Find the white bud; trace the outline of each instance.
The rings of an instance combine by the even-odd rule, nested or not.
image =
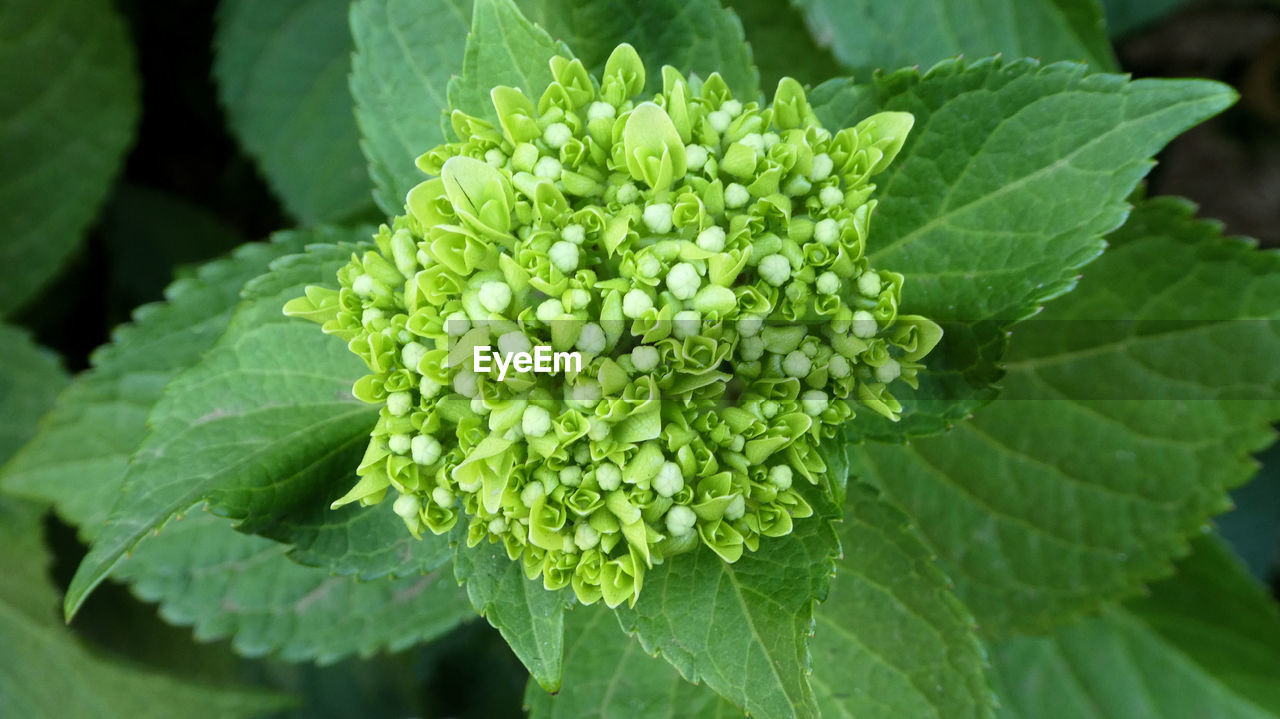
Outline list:
[[[824,180],[829,177],[833,169],[833,159],[826,153],[820,153],[814,157],[809,177],[813,181],[818,182]]]
[[[840,229],[838,222],[831,218],[826,218],[817,222],[814,228],[814,236],[822,245],[832,245],[839,239]]]
[[[783,256],[779,254],[772,254],[761,259],[757,269],[762,279],[774,286],[780,286],[790,280],[791,269],[790,262]]]
[[[401,351],[401,358],[404,365],[408,369],[416,371],[420,362],[427,352],[426,346],[414,341],[406,344]]]
[[[672,462],[664,462],[651,484],[655,492],[664,497],[671,497],[684,488],[684,478],[679,466]]]
[[[610,119],[616,117],[616,109],[611,105],[605,102],[593,102],[588,108],[587,113],[588,122],[599,119]]]
[[[352,290],[358,295],[362,297],[368,297],[373,294],[374,288],[374,280],[369,274],[361,274],[354,279],[352,283]]]
[[[648,206],[644,209],[642,219],[647,228],[655,234],[665,234],[671,231],[673,224],[673,207],[668,203],[657,203]]]
[[[414,518],[419,514],[421,507],[420,501],[416,496],[409,494],[401,494],[393,504],[393,511],[404,519],[408,520]]]
[[[675,505],[670,507],[665,517],[665,523],[669,534],[675,537],[682,537],[688,535],[696,525],[698,516],[689,508],[682,505]]]
[[[649,372],[656,368],[659,360],[659,352],[655,347],[647,345],[640,345],[633,348],[631,352],[631,360],[637,371],[642,372]]]
[[[563,229],[561,234],[563,239],[576,245],[582,245],[585,240],[585,229],[580,225],[574,224],[570,224]]]
[[[692,299],[701,285],[701,279],[693,265],[686,262],[680,262],[673,267],[667,275],[666,282],[668,288],[675,297],[682,300]]]
[[[716,133],[722,133],[728,128],[732,121],[732,116],[722,110],[718,110],[707,114],[706,119]]]
[[[448,336],[459,337],[467,333],[470,329],[470,321],[467,315],[461,311],[456,311],[448,316],[445,320],[445,328]]]
[[[494,313],[501,313],[510,305],[512,298],[511,288],[501,281],[488,281],[481,285],[478,295],[478,299],[481,305],[487,310]]]
[[[684,310],[675,314],[673,318],[673,334],[678,339],[685,339],[689,337],[695,336],[699,333],[701,321],[701,315],[697,311],[691,310]]]
[[[784,465],[776,465],[770,468],[768,476],[770,483],[780,491],[784,491],[788,489],[792,486],[793,474],[791,467]]]
[[[543,132],[543,140],[550,148],[558,150],[566,144],[572,137],[572,132],[568,126],[563,123],[556,122],[549,125]]]
[[[889,359],[882,365],[875,368],[874,373],[876,380],[882,383],[888,383],[897,379],[901,374],[901,367],[900,363],[893,359]]]
[[[408,414],[412,406],[412,395],[408,392],[401,391],[390,393],[387,398],[387,406],[389,413],[395,416],[403,416]]]
[[[588,323],[583,326],[576,344],[577,348],[583,352],[590,354],[598,354],[603,351],[606,345],[606,338],[602,328],[597,323]]]
[[[637,319],[653,308],[653,301],[644,291],[637,288],[627,292],[623,299],[623,312],[625,316],[633,319]]]
[[[705,251],[717,253],[723,251],[726,243],[726,234],[724,230],[716,225],[703,230],[697,235],[696,244]]]
[[[880,295],[882,284],[881,279],[878,273],[870,271],[866,271],[858,277],[857,284],[860,293],[869,297],[874,297]]]
[[[566,313],[560,300],[552,298],[544,301],[539,305],[535,312],[537,319],[545,323],[549,323]]]
[[[699,145],[689,145],[685,147],[686,157],[686,164],[689,172],[696,172],[701,170],[705,165],[709,155],[706,149]]]
[[[601,490],[608,492],[616,490],[621,485],[622,479],[622,473],[620,468],[615,463],[607,462],[598,466],[595,471],[595,478]]]
[[[551,430],[552,422],[549,412],[541,407],[534,405],[530,405],[524,410],[521,420],[521,429],[527,437],[537,438],[545,436]]]
[[[802,395],[801,402],[802,408],[805,413],[811,416],[818,416],[827,409],[829,405],[829,401],[826,394],[820,390],[809,390]]]
[[[798,350],[794,350],[786,355],[782,363],[782,369],[789,376],[797,378],[804,378],[808,376],[812,366],[811,360],[802,352]]]
[[[744,497],[740,494],[736,494],[726,507],[724,514],[725,519],[731,521],[735,521],[741,518],[745,513],[746,506]]]
[[[539,159],[534,167],[533,174],[537,177],[550,180],[557,180],[561,177],[562,171],[562,163],[556,158],[548,156]]]
[[[574,544],[580,550],[585,551],[594,547],[598,544],[600,537],[598,532],[588,524],[584,522],[576,525],[574,536]]]
[[[567,240],[561,240],[553,244],[548,251],[548,256],[552,265],[566,275],[570,275],[578,269],[579,263],[579,246]]]
[[[869,312],[865,310],[859,310],[853,313],[852,328],[853,335],[861,339],[868,339],[875,336],[878,330],[878,325],[873,315]]]
[[[816,281],[816,287],[819,293],[827,295],[832,295],[838,293],[840,286],[840,281],[838,277],[835,273],[829,271],[819,275]]]
[[[823,207],[828,208],[841,204],[844,200],[844,195],[837,187],[829,186],[822,189],[819,193],[819,200]]]
[[[420,434],[413,437],[411,444],[411,454],[414,462],[420,465],[431,465],[438,461],[442,454],[442,446],[436,439],[430,436]]]
[[[724,191],[725,203],[727,207],[736,209],[746,205],[750,199],[750,195],[746,187],[738,183],[734,182],[729,184]]]

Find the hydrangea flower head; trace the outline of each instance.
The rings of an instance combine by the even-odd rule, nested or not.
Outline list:
[[[896,381],[913,385],[922,360],[942,335],[932,321],[898,313],[903,276],[869,266],[864,250],[874,203],[871,179],[894,159],[914,121],[907,113],[882,113],[834,133],[820,126],[798,82],[783,79],[769,108],[734,98],[720,76],[686,79],[670,66],[662,69],[662,93],[640,100],[646,72],[634,49],[623,44],[612,54],[599,81],[576,60],[552,58],[553,81],[536,99],[508,86],[491,91],[498,124],[454,111],[450,122],[458,141],[433,148],[417,161],[430,178],[408,193],[406,213],[380,229],[371,248],[339,271],[340,290],[312,287],[285,310],[320,322],[364,360],[370,371],[353,389],[359,399],[382,406],[354,488],[334,504],[393,502],[411,532],[445,533],[463,520],[469,543],[497,542],[550,590],[570,586],[583,603],[635,601],[648,567],[703,544],[730,563],[812,513],[803,485],[821,485],[826,468],[817,446],[859,410],[896,418],[901,407],[889,390]],[[516,363],[476,365],[478,346],[508,359],[542,346],[552,353],[577,353],[581,365],[546,374]]]

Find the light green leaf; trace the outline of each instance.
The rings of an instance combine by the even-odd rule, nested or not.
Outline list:
[[[36,422],[53,404],[56,397],[67,383],[67,376],[55,354],[36,345],[25,331],[0,323],[0,386],[0,465],[10,458],[36,431]]]
[[[645,653],[638,642],[627,637],[620,629],[613,614],[599,607],[577,607],[566,616],[565,683],[557,694],[550,694],[531,681],[526,688],[525,701],[531,719],[604,719],[608,717],[625,717],[629,719],[725,719],[744,716],[742,712],[707,688],[686,682],[669,663]]]
[[[635,47],[647,68],[645,94],[653,94],[662,90],[661,65],[672,65],[686,75],[694,73],[704,78],[714,71],[720,73],[736,97],[748,101],[757,99],[761,89],[751,50],[744,39],[743,26],[733,12],[722,7],[718,0],[651,0],[647,2],[619,3],[596,0],[516,0],[525,15],[547,31],[552,36],[565,42],[593,75],[600,76],[609,55],[618,44],[625,42]],[[765,88],[772,95],[773,85]]]
[[[945,436],[914,441],[908,448],[864,446],[853,453],[855,472],[870,478],[911,515],[986,632],[1037,631],[1137,589],[1141,582],[1167,572],[1172,558],[1186,549],[1185,539],[1228,506],[1226,490],[1246,480],[1256,470],[1250,455],[1274,440],[1268,424],[1280,417],[1280,336],[1274,331],[1280,315],[1280,253],[1258,252],[1244,242],[1222,239],[1216,226],[1194,221],[1189,206],[1169,198],[1143,202],[1122,229],[1108,238],[1114,247],[1088,269],[1077,290],[1050,305],[1040,320],[1021,324],[1013,339],[1003,397]]]
[[[134,322],[114,329],[112,343],[96,350],[91,359],[93,368],[82,374],[59,396],[55,408],[41,423],[36,435],[0,472],[0,478],[8,491],[53,504],[59,516],[81,528],[82,537],[95,537],[117,499],[130,456],[147,435],[146,416],[171,378],[194,363],[223,334],[244,283],[266,271],[272,258],[301,251],[307,242],[325,238],[308,233],[279,233],[271,243],[251,243],[238,248],[230,258],[204,264],[190,277],[178,280],[166,290],[166,301],[141,307],[134,312]]]
[[[0,131],[0,227],[0,316],[9,314],[31,300],[43,284],[54,275],[77,246],[102,201],[130,143],[138,113],[137,88],[132,51],[125,29],[110,0],[57,1],[13,0],[0,9]]]
[[[1164,719],[1273,719],[1280,716],[1280,687],[1274,679],[1280,672],[1280,615],[1275,604],[1213,537],[1197,539],[1194,553],[1179,563],[1177,576],[1152,586],[1150,596],[1111,610],[1100,617],[1058,630],[1052,637],[1007,639],[993,646],[994,675],[1004,707],[999,716],[1008,719],[1109,719],[1113,717],[1160,717]]]
[[[460,76],[452,78],[448,85],[448,107],[488,120],[498,127],[498,118],[490,97],[490,89],[501,85],[520,89],[535,101],[553,79],[549,65],[550,58],[557,55],[572,57],[571,51],[561,42],[555,40],[543,29],[526,18],[512,0],[477,0],[474,5]]]
[[[755,717],[816,717],[819,708],[807,681],[810,666],[807,639],[813,627],[813,604],[826,595],[838,543],[827,515],[797,520],[792,534],[760,543],[760,548],[730,565],[706,547],[668,559],[645,574],[643,590],[635,607],[620,606],[615,612],[627,632],[637,637],[646,651],[662,654],[687,680],[702,682]]]
[[[911,69],[878,77],[868,86],[833,80],[811,93],[815,109],[828,127],[846,127],[877,111],[911,111],[917,122],[901,154],[879,182],[879,202],[867,247],[872,266],[904,272],[903,311],[939,320],[947,331],[917,394],[903,392],[904,420],[896,426],[863,412],[855,425],[859,436],[890,439],[938,431],[990,399],[987,388],[998,375],[993,365],[1005,327],[1034,313],[1039,304],[1072,288],[1079,268],[1102,252],[1104,235],[1123,222],[1129,194],[1151,166],[1151,157],[1175,135],[1231,104],[1235,94],[1223,84],[1194,80],[1128,80],[1114,75],[1085,75],[1085,67],[1063,63],[1042,67],[1028,61],[1005,64],[994,58],[967,65],[959,61],[940,64],[922,75]]]
[[[0,715],[8,717],[101,717],[105,719],[166,719],[175,715],[215,719],[256,716],[291,705],[289,698],[246,689],[197,685],[125,664],[117,658],[99,656],[84,647],[57,618],[58,596],[48,576],[50,557],[42,543],[41,512],[35,506],[0,497],[0,560],[4,581],[0,583]]]
[[[842,553],[828,598],[816,609],[816,634],[812,643],[814,688],[823,717],[937,717],[947,719],[993,716],[994,698],[984,679],[985,657],[976,637],[974,622],[953,594],[948,579],[936,568],[931,553],[910,526],[906,516],[886,504],[865,485],[851,485],[843,522],[839,525]]]
[[[483,543],[473,548],[467,548],[465,527],[460,523],[454,534],[457,545],[454,564],[456,577],[459,583],[464,583],[472,606],[499,631],[536,682],[548,691],[556,691],[561,687],[563,652],[563,614],[567,597],[565,591],[547,592],[541,581],[527,580],[519,563],[509,559],[501,545]]]
[[[370,184],[358,143],[358,135],[348,83],[353,45],[347,23],[349,0],[277,0],[269,3],[250,0],[224,0],[219,4],[215,51],[214,76],[230,125],[288,212],[302,223],[343,220],[371,210]]]
[[[406,193],[425,178],[414,163],[417,156],[445,141],[442,122],[448,103],[445,90],[451,76],[461,72],[464,43],[471,19],[470,0],[356,0],[351,6],[350,23],[357,50],[353,60],[350,88],[356,103],[356,115],[378,206],[389,216],[403,213]]]
[[[260,537],[238,533],[224,520],[203,512],[194,512],[169,524],[119,565],[114,577],[130,583],[132,591],[142,599],[159,603],[162,617],[170,623],[192,626],[197,640],[206,641],[230,637],[237,653],[253,657],[271,654],[285,660],[331,662],[354,653],[366,658],[381,650],[397,651],[440,636],[475,614],[447,568],[401,578],[365,582],[297,564],[287,557],[288,546]]]
[[[790,0],[802,10],[818,43],[831,49],[837,58],[861,77],[876,69],[890,70],[915,64],[925,67],[960,54],[976,57],[1001,54],[1011,58],[1031,57],[1045,62],[1066,61],[1088,62],[1097,70],[1114,70],[1116,65],[1104,27],[1103,14],[1098,0],[908,0],[904,2],[885,3],[872,0]]]
[[[276,516],[349,483],[377,411],[351,397],[349,388],[363,373],[363,365],[341,342],[316,332],[309,325],[283,317],[280,307],[310,283],[336,282],[335,271],[350,258],[351,247],[325,245],[272,263],[273,272],[246,288],[246,300],[238,307],[222,340],[197,364],[174,378],[147,418],[152,431],[132,459],[116,508],[72,581],[66,600],[70,614],[128,550],[175,515],[207,499],[222,513],[241,520]],[[361,230],[330,231],[344,237],[359,238],[366,234]]]

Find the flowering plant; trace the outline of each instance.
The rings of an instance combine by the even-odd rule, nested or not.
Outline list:
[[[438,699],[474,680],[486,703],[509,669],[531,678],[522,701],[532,716],[1040,717],[1049,705],[1066,716],[1280,716],[1268,679],[1280,662],[1276,608],[1207,527],[1248,477],[1280,414],[1280,260],[1199,220],[1183,200],[1147,197],[1141,181],[1165,142],[1230,106],[1235,94],[1217,82],[1120,76],[1092,0],[996,1],[996,15],[908,2],[801,0],[766,11],[748,0],[534,1],[530,0],[222,0],[214,72],[231,128],[297,226],[185,272],[70,380],[26,334],[1,326],[0,404],[18,429],[0,445],[2,490],[47,504],[89,545],[85,556],[54,530],[60,568],[78,566],[63,597],[68,618],[134,631],[128,604],[107,622],[87,597],[110,575],[201,639],[230,638],[235,655],[325,663],[358,654],[366,661],[299,681],[308,716],[380,713],[348,688],[357,674],[386,698],[424,663]],[[66,74],[11,84],[30,103],[0,126],[3,156],[57,164],[93,146],[62,174],[19,167],[0,199],[19,262],[0,263],[0,313],[28,303],[65,240],[79,236],[130,136],[135,88],[124,32],[106,0],[83,0],[89,11],[22,0],[0,23],[27,67],[64,67]],[[6,580],[0,594],[0,713],[250,715],[280,708],[279,697],[164,682],[97,658],[51,617],[41,506],[0,498]],[[172,220],[155,207],[103,223],[148,258],[197,235],[193,217]],[[94,313],[68,298],[70,279],[28,306],[42,313],[74,306],[77,343]],[[154,216],[162,238],[148,246],[127,219]],[[69,142],[55,131],[86,117],[86,135]],[[84,40],[66,57],[47,33]],[[463,713],[403,705],[385,715]],[[30,672],[30,656],[49,656],[55,671]],[[450,635],[410,661],[402,650]],[[1137,676],[1179,690],[1139,692]],[[316,698],[319,685],[358,705]],[[43,98],[71,98],[59,114]]]

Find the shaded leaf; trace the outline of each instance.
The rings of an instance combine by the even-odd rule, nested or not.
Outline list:
[[[68,380],[59,360],[53,353],[36,345],[25,331],[0,323],[0,345],[4,350],[0,355],[0,464],[4,463],[35,433],[37,420],[51,407]]]
[[[123,23],[109,0],[56,1],[14,0],[0,9],[0,104],[0,175],[6,179],[0,187],[0,317],[23,306],[60,268],[78,244],[105,196],[131,141],[138,114],[137,83],[131,46]]]
[[[0,715],[8,717],[95,717],[129,719],[166,719],[178,714],[196,719],[205,717],[221,719],[255,716],[290,705],[289,698],[252,690],[197,685],[123,663],[117,658],[100,657],[82,645],[57,618],[58,595],[47,575],[51,558],[42,543],[41,511],[34,505],[0,497],[0,542],[6,550],[0,554],[0,570],[5,578],[0,584]]]
[[[355,102],[362,149],[367,160],[378,207],[389,216],[403,213],[406,193],[425,178],[413,163],[419,155],[445,141],[442,123],[447,106],[446,87],[450,77],[461,71],[464,45],[471,18],[469,0],[355,0],[351,6],[350,23],[357,51],[353,59],[350,89]]]
[[[1102,719],[1113,717],[1264,719],[1280,716],[1280,689],[1274,680],[1280,670],[1280,614],[1274,604],[1217,541],[1209,537],[1196,540],[1194,553],[1179,563],[1177,576],[1152,586],[1150,597],[1134,601],[1094,619],[1058,630],[1052,637],[1008,639],[995,645],[992,656],[1003,705],[1000,718]]]
[[[1000,54],[1010,58],[1031,57],[1045,62],[1084,61],[1101,70],[1114,70],[1116,65],[1104,27],[1103,12],[1098,0],[914,0],[887,4],[870,0],[790,0],[802,10],[818,43],[830,48],[838,59],[861,76],[876,68],[889,70],[914,65],[926,67],[960,54],[976,57]]]
[[[279,0],[267,3],[250,0],[224,0],[219,4],[217,32],[214,41],[214,76],[230,125],[288,212],[302,223],[344,220],[371,210],[370,184],[359,147],[351,93],[348,88],[353,43],[347,24],[349,0]]]

